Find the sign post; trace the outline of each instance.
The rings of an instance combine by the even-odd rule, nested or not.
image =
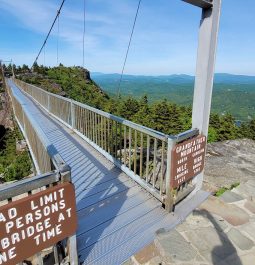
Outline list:
[[[212,8],[202,8],[202,14],[199,32],[199,39],[196,70],[194,93],[193,101],[192,116],[192,128],[196,128],[199,129],[199,132],[207,137],[208,133],[209,120],[211,107],[211,103],[213,84],[216,55],[217,43],[219,27],[221,8],[221,0],[215,0],[211,1],[206,1],[212,3]],[[194,179],[194,183],[196,186],[194,193],[201,189],[203,181],[203,171]]]
[[[180,144],[176,145],[177,139],[169,139],[168,144],[168,154],[166,184],[167,182],[166,190],[165,209],[170,212],[174,209],[175,201],[174,194],[184,183],[192,181],[192,188],[190,191],[186,191],[186,196],[190,193],[194,194],[201,189],[203,181],[204,157],[205,156],[206,140],[208,133],[209,120],[211,107],[211,102],[216,52],[220,18],[221,4],[221,0],[181,0],[202,9],[202,14],[199,31],[199,42],[198,46],[196,70],[195,82],[192,113],[192,130],[198,129],[200,136],[195,138],[187,137],[186,139],[191,138],[191,140],[184,141]],[[190,154],[184,155],[187,146],[195,142],[198,149],[198,155],[195,154],[192,150]],[[203,141],[199,144],[196,144],[196,141]],[[188,146],[186,150],[190,150]]]

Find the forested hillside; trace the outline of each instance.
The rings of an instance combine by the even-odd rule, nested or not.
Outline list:
[[[150,103],[160,100],[166,99],[179,104],[187,106],[191,104],[193,99],[194,77],[187,75],[152,76],[142,76],[124,75],[121,87],[121,93],[123,97],[133,96],[131,97],[139,98],[146,94]],[[231,113],[236,120],[249,121],[251,117],[255,116],[255,76],[245,76],[225,74],[216,74],[215,76],[213,93],[212,98],[212,111],[221,114]],[[92,73],[92,78],[110,95],[115,95],[120,76],[119,74],[110,74]]]
[[[146,94],[137,98],[130,96],[116,99],[116,96],[109,96],[91,79],[88,71],[79,67],[65,67],[61,65],[57,67],[50,68],[36,65],[32,74],[26,66],[20,67],[14,67],[17,77],[27,82],[32,83],[52,92],[68,97],[114,114],[143,125],[168,134],[175,134],[191,128],[191,106],[184,106],[178,105],[168,100],[164,99],[149,103]],[[255,121],[254,119],[249,122],[243,123],[238,127],[235,123],[234,117],[230,114],[220,115],[216,113],[212,113],[210,121],[209,136],[209,142],[241,138],[250,138],[255,139]]]
[[[17,151],[16,144],[18,140],[24,139],[18,128],[17,124],[13,121],[11,112],[11,108],[7,97],[4,85],[2,81],[2,74],[0,71],[0,183],[3,182],[17,180],[26,177],[32,173],[31,170],[32,164],[28,153],[26,149]]]
[[[8,181],[18,180],[28,176],[33,172],[31,170],[32,166],[31,161],[28,153],[26,150],[20,151],[16,151],[16,146],[17,140],[21,140],[23,137],[16,126],[13,130],[7,128],[5,134],[0,141],[0,183]]]

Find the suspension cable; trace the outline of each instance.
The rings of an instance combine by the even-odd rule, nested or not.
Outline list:
[[[44,47],[45,46],[51,32],[54,26],[57,19],[60,14],[62,8],[65,1],[66,0],[63,0],[61,4],[59,9],[58,10],[53,22],[47,35],[43,43],[41,48],[40,49],[38,55],[37,55],[35,60],[32,66],[32,68],[37,61]]]
[[[86,12],[85,14],[86,6],[86,0],[84,0],[84,4],[83,8],[84,6],[83,15],[83,58],[82,65],[84,69],[85,67],[85,25],[86,19],[85,21],[86,17]]]
[[[131,34],[130,36],[128,45],[124,61],[121,74],[117,88],[117,96],[119,99],[120,95],[120,87],[122,80],[125,67],[129,51],[133,35],[137,19],[140,6],[142,0],[139,0],[137,8],[135,17],[132,28]]]
[[[45,66],[46,62],[45,64],[46,60],[45,59],[46,50],[46,46],[44,46],[43,53],[44,53],[44,57],[43,61],[44,59],[43,63],[44,61],[43,65]]]
[[[59,17],[58,15],[57,24],[57,67],[59,63]]]

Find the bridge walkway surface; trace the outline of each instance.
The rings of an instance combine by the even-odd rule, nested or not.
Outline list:
[[[96,264],[113,265],[121,264],[134,254],[153,240],[156,231],[161,228],[171,229],[184,220],[186,216],[204,200],[208,196],[206,192],[200,191],[191,198],[187,198],[177,205],[174,213],[167,213],[162,207],[160,202],[144,190],[134,181],[90,145],[71,130],[56,120],[48,113],[43,110],[39,105],[23,92],[9,79],[9,85],[14,95],[23,105],[33,115],[42,131],[43,131],[65,161],[71,168],[71,173],[72,181],[75,186],[78,221],[77,240],[77,246],[79,261],[80,264]]]

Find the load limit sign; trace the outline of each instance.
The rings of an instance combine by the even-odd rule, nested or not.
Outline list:
[[[11,265],[16,264],[65,238],[74,234],[76,230],[77,224],[75,198],[75,194],[73,184],[69,183],[63,183],[16,201],[12,202],[0,207],[0,264],[5,265]]]

